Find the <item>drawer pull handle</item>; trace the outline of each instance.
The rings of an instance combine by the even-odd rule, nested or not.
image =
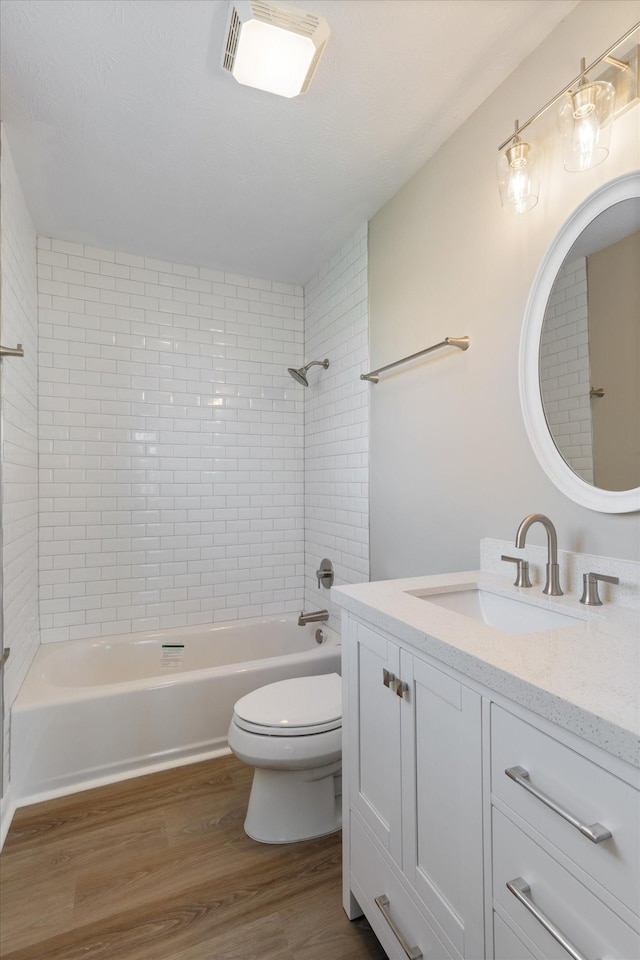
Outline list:
[[[584,954],[575,947],[549,918],[538,908],[529,895],[530,887],[522,877],[518,877],[506,883],[507,888],[516,898],[534,917],[549,934],[560,944],[573,960],[587,960]]]
[[[383,683],[388,689],[396,680],[395,674],[391,672],[385,668],[383,668]]]
[[[534,796],[577,829],[592,842],[599,843],[612,837],[611,832],[599,823],[588,825],[583,823],[545,794],[531,784],[528,771],[520,766],[516,766],[504,770],[507,776]]]
[[[383,916],[402,948],[408,959],[409,960],[423,960],[423,954],[419,947],[412,947],[408,946],[404,938],[390,915],[389,910],[390,902],[387,896],[383,894],[375,898],[375,904],[380,910]]]

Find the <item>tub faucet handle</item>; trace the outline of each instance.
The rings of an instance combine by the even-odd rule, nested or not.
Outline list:
[[[334,580],[334,570],[331,561],[325,558],[321,561],[319,569],[316,570],[316,576],[319,589],[322,586],[328,589],[332,587]]]

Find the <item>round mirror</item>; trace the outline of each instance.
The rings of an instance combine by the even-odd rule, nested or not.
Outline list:
[[[575,211],[555,239],[541,265],[532,288],[526,310],[520,352],[520,393],[525,424],[533,449],[550,479],[571,499],[595,511],[618,513],[640,510],[640,173],[621,177],[600,189]]]

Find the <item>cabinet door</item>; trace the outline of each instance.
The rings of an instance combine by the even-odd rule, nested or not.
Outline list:
[[[395,691],[395,684],[388,675],[398,678],[399,666],[399,648],[385,637],[350,618],[348,643],[349,751],[349,784],[351,805],[356,809],[376,837],[399,863],[401,856],[401,799],[400,700]]]
[[[404,831],[403,870],[434,918],[462,957],[480,957],[484,952],[481,735],[481,697],[445,673],[403,651],[401,661],[401,676],[409,685],[408,695],[414,703],[403,702],[402,718],[403,768],[403,823],[413,827]]]

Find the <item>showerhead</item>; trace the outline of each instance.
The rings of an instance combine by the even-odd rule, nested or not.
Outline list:
[[[308,382],[305,371],[305,368],[297,369],[292,368],[288,368],[288,372],[294,380],[304,386],[308,386]]]
[[[329,360],[326,359],[322,361],[313,361],[302,367],[297,369],[295,368],[288,368],[288,372],[294,380],[304,386],[309,386],[306,374],[309,368],[314,365],[319,365],[326,369],[329,367]]]

